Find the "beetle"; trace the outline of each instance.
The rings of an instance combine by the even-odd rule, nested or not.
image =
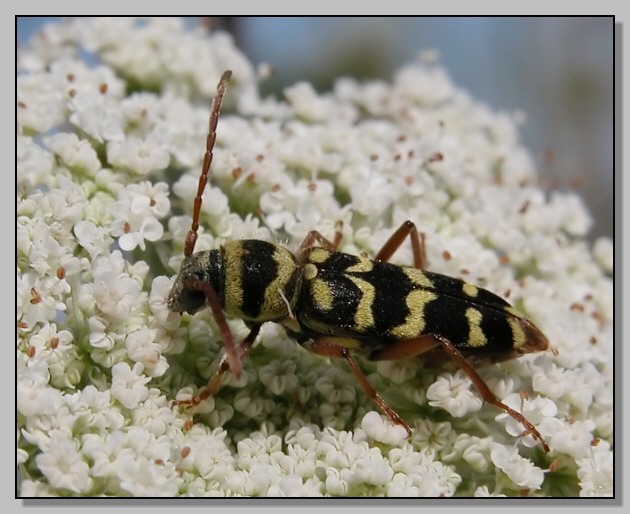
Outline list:
[[[473,356],[496,362],[548,349],[548,339],[535,325],[499,296],[471,283],[425,270],[424,237],[411,221],[404,222],[392,235],[373,259],[337,251],[342,240],[341,223],[337,224],[332,242],[316,230],[309,232],[295,254],[282,246],[260,240],[230,240],[217,249],[194,253],[203,192],[208,180],[221,104],[231,73],[228,69],[221,77],[212,103],[203,165],[194,202],[192,224],[186,236],[183,261],[166,303],[171,311],[193,314],[208,306],[211,310],[219,328],[225,350],[218,369],[201,392],[191,399],[174,401],[175,405],[194,406],[216,392],[224,375],[230,370],[237,378],[241,372],[243,359],[253,345],[263,323],[276,322],[305,349],[324,356],[345,359],[362,388],[392,422],[403,426],[411,437],[411,428],[379,395],[364,376],[353,354],[362,353],[372,360],[388,360],[435,354],[452,359],[469,377],[484,401],[501,409],[523,425],[526,433],[538,440],[545,451],[550,450],[541,435],[528,419],[499,400],[469,363],[467,357]],[[411,244],[414,266],[400,266],[387,262],[407,238]],[[243,341],[235,342],[227,324],[226,316],[243,320],[250,331]]]

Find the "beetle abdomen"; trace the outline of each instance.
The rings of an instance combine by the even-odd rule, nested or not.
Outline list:
[[[486,353],[500,353],[538,351],[547,347],[547,341],[542,333],[504,300],[493,293],[461,280],[409,267],[405,267],[338,252],[331,252],[322,248],[314,248],[308,255],[304,268],[304,284],[298,314],[301,324],[314,332],[371,341],[380,346],[390,340],[404,340],[427,334],[437,334],[447,338],[458,348],[472,352],[477,349]]]

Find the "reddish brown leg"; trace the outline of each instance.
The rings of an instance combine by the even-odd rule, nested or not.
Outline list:
[[[232,335],[223,312],[219,299],[211,285],[197,278],[190,276],[185,281],[186,287],[192,290],[197,290],[203,292],[206,297],[209,306],[212,312],[221,334],[230,368],[235,377],[239,378],[242,367],[241,360],[237,354],[237,349]]]
[[[514,419],[519,422],[526,428],[525,435],[530,434],[541,443],[545,452],[549,452],[549,447],[532,423],[522,415],[500,401],[489,388],[485,382],[468,363],[463,355],[448,339],[438,335],[430,334],[411,339],[396,341],[389,343],[382,349],[370,355],[370,360],[394,360],[419,355],[441,345],[446,352],[469,377],[484,401],[493,405],[504,411]]]
[[[298,251],[300,255],[317,245],[329,251],[336,251],[342,239],[342,234],[341,230],[342,222],[337,222],[335,229],[335,234],[332,242],[323,236],[320,232],[313,230],[309,232],[301,244]]]
[[[213,374],[208,383],[196,396],[188,400],[177,400],[173,402],[173,406],[183,405],[188,408],[194,407],[213,395],[219,390],[223,377],[231,368],[229,360],[229,356],[226,352],[220,361],[218,370]],[[253,345],[262,325],[255,325],[247,336],[240,344],[236,346],[237,356],[240,362],[246,355]]]
[[[429,334],[410,339],[400,340],[389,342],[381,349],[370,354],[370,360],[378,361],[383,360],[396,360],[420,355],[439,346],[439,341],[433,335]]]
[[[418,269],[424,269],[426,262],[426,255],[424,245],[424,234],[418,232],[414,223],[410,221],[405,221],[388,240],[383,246],[374,259],[378,261],[388,261],[396,250],[400,247],[406,238],[409,237],[411,242],[414,262],[414,267]]]
[[[524,435],[530,434],[541,443],[545,452],[549,452],[549,448],[540,434],[530,421],[525,418],[522,414],[510,408],[498,399],[483,380],[468,363],[464,357],[448,339],[438,335],[434,335],[435,339],[440,343],[447,353],[469,377],[475,386],[484,401],[494,405],[508,414],[514,419],[522,424],[526,429]]]
[[[404,421],[382,398],[370,384],[356,362],[352,357],[348,349],[335,343],[335,338],[323,338],[311,341],[303,345],[308,350],[323,356],[336,358],[340,357],[345,359],[363,389],[368,396],[373,399],[384,414],[389,418],[392,423],[400,425],[404,427],[410,438],[412,434],[410,428]]]

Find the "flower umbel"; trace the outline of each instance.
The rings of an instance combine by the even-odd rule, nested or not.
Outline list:
[[[612,241],[600,239],[591,248],[585,240],[591,217],[575,193],[547,195],[537,185],[533,159],[519,143],[514,116],[491,111],[454,85],[440,64],[412,63],[397,72],[390,83],[339,78],[330,92],[321,95],[305,82],[286,89],[284,99],[261,98],[256,70],[226,34],[190,30],[178,19],[81,18],[50,25],[18,51],[17,106],[17,456],[21,496],[265,496],[465,496],[536,495],[603,496],[613,494],[612,404],[613,358]],[[464,373],[409,360],[375,364],[357,358],[368,379],[413,428],[413,437],[378,413],[345,365],[308,353],[276,326],[264,325],[238,380],[228,375],[220,391],[193,410],[172,408],[173,400],[193,396],[215,370],[223,343],[210,312],[179,316],[166,308],[166,297],[181,262],[206,138],[209,107],[219,75],[228,68],[234,72],[219,125],[212,167],[201,210],[197,251],[217,248],[228,239],[255,238],[296,248],[311,229],[331,238],[337,222],[343,221],[342,252],[374,255],[403,220],[414,220],[425,235],[429,270],[474,282],[505,297],[545,332],[555,351],[478,368],[500,400],[526,415],[552,447],[546,455],[518,423],[482,402]],[[238,342],[249,332],[241,321],[229,319],[229,328]],[[411,264],[411,251],[405,245],[391,258],[395,264]],[[97,64],[85,63],[88,52]]]

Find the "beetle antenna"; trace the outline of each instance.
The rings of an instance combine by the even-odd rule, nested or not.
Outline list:
[[[200,210],[202,202],[202,194],[205,188],[208,178],[209,171],[213,156],[213,150],[216,138],[216,130],[223,98],[228,83],[232,74],[232,70],[227,70],[222,75],[217,87],[217,92],[212,102],[209,120],[209,128],[207,136],[206,149],[203,161],[202,171],[199,180],[197,193],[194,202],[193,216],[191,228],[186,235],[184,251],[185,257],[189,257],[193,253],[197,237],[197,232],[199,225]]]

